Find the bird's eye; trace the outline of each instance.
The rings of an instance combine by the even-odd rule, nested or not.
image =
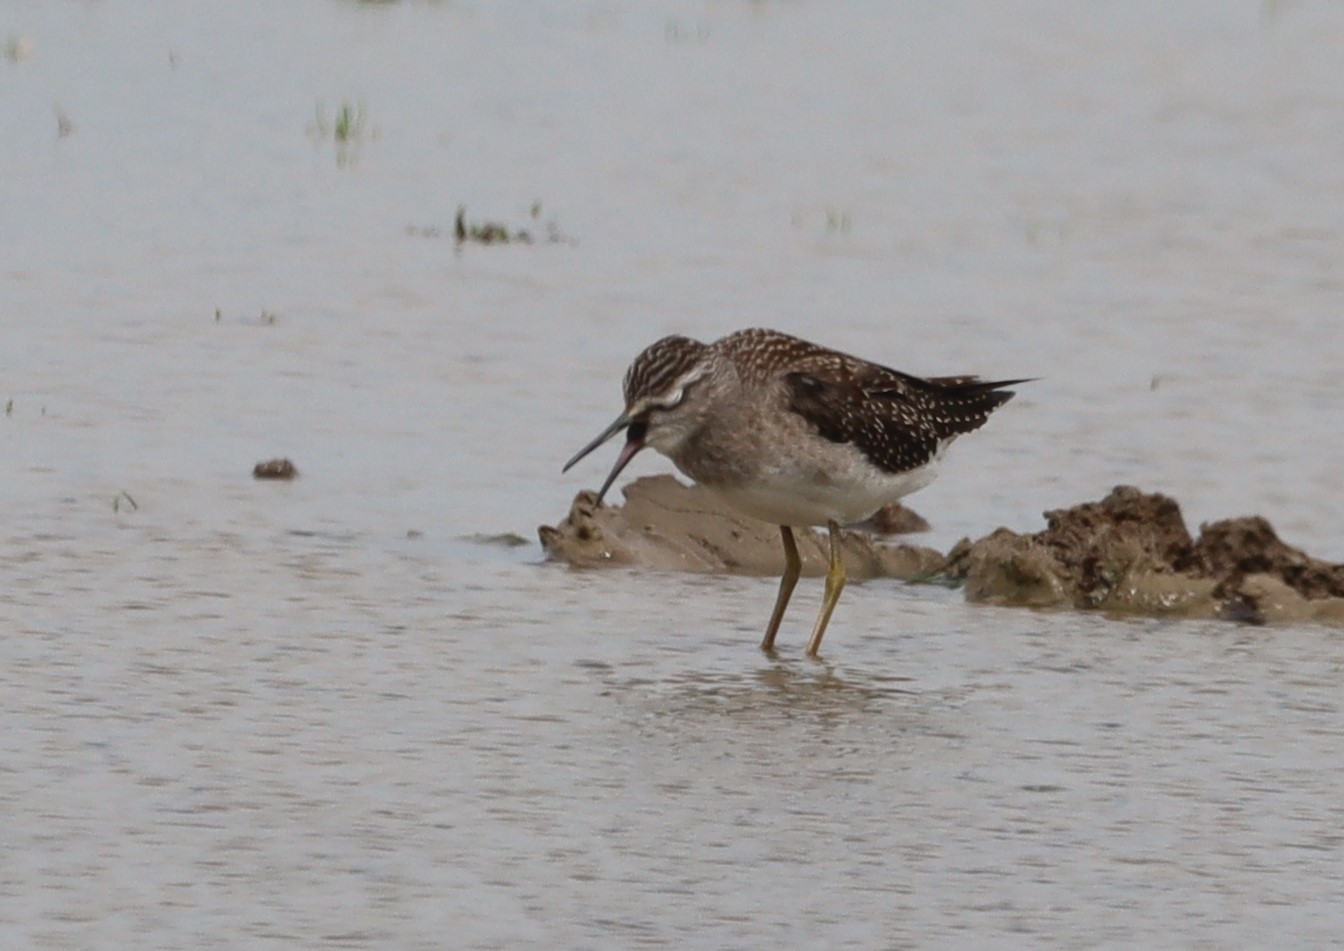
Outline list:
[[[654,402],[654,407],[662,409],[669,410],[677,406],[683,400],[684,391],[681,387],[661,397]]]

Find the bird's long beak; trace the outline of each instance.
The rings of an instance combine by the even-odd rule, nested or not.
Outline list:
[[[643,438],[644,425],[633,426],[635,421],[627,414],[623,413],[616,420],[565,464],[562,471],[566,472],[582,459],[624,429],[629,429],[628,438],[607,478],[600,489],[597,498],[599,503],[620,473],[630,461],[645,445]]]

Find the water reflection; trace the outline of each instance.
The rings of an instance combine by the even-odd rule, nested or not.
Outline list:
[[[658,683],[632,681],[623,685],[626,691],[638,690],[646,706],[657,715],[678,717],[697,716],[728,718],[804,718],[821,722],[838,717],[872,716],[882,707],[916,695],[901,685],[904,679],[849,671],[841,675],[832,664],[789,658],[740,673],[716,671],[682,671]]]
[[[822,772],[832,781],[865,780],[874,768],[887,768],[911,743],[911,737],[944,732],[937,693],[921,694],[909,688],[908,679],[848,670],[802,658],[772,659],[739,672],[708,669],[682,669],[657,679],[608,675],[604,679],[607,692],[621,710],[632,733],[674,761],[684,762],[705,776],[728,786],[739,782],[738,767],[777,782],[780,776]],[[706,767],[706,762],[738,763],[722,771]]]

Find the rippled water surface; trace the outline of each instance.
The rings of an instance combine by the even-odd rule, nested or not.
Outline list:
[[[1327,3],[933,5],[308,2],[289,4],[11,4],[0,12],[0,440],[6,471],[0,483],[0,935],[6,947],[517,947],[1322,946],[1344,931],[1342,636],[1334,629],[1161,623],[968,607],[957,591],[876,581],[847,589],[818,663],[801,656],[820,583],[804,581],[773,659],[756,650],[775,581],[569,570],[543,563],[534,532],[604,474],[609,455],[561,477],[558,466],[615,415],[625,363],[656,336],[771,325],[917,372],[1041,377],[950,455],[941,478],[914,499],[939,547],[1134,483],[1179,498],[1190,522],[1260,512],[1294,545],[1342,561],[1344,298],[1344,9]],[[532,244],[453,247],[457,208],[534,235]],[[254,482],[252,464],[284,454],[300,467],[294,483]],[[667,468],[649,453],[630,473]]]

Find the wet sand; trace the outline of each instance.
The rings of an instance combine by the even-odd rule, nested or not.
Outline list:
[[[1031,534],[1000,528],[976,540],[964,539],[945,555],[932,548],[887,542],[859,529],[845,532],[845,564],[852,578],[944,579],[963,585],[969,601],[1037,608],[1069,608],[1158,617],[1225,619],[1255,624],[1296,621],[1344,622],[1344,565],[1328,563],[1282,541],[1266,518],[1251,515],[1203,524],[1198,538],[1191,536],[1175,499],[1120,485],[1103,499],[1045,513],[1047,528]],[[601,505],[590,491],[580,492],[560,525],[539,527],[539,538],[549,558],[581,567],[630,566],[704,573],[779,574],[784,565],[776,528],[734,512],[704,487],[683,485],[670,475],[638,479],[625,488],[625,505]],[[823,575],[828,560],[825,534],[811,530],[797,533],[804,574]]]

